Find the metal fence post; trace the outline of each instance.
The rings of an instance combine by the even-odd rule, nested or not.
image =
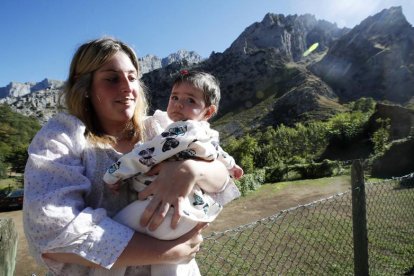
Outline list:
[[[354,252],[354,274],[358,276],[364,276],[369,275],[368,254],[368,241],[367,230],[366,207],[366,203],[364,179],[364,175],[362,165],[360,160],[354,160],[352,164],[351,173],[352,195],[352,208],[353,230]]]

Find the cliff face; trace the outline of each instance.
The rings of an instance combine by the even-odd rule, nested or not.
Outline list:
[[[260,23],[255,23],[250,26],[236,39],[225,53],[246,54],[254,52],[260,49],[269,48],[273,48],[284,57],[289,60],[297,61],[301,59],[302,55],[309,46],[317,42],[319,43],[317,51],[321,52],[329,48],[333,41],[337,39],[349,30],[345,29],[340,29],[334,24],[322,20],[318,20],[312,15],[293,15],[285,16],[281,14],[272,14],[268,13]]]
[[[394,105],[385,104],[377,103],[375,113],[371,116],[370,121],[368,125],[368,132],[373,132],[380,127],[376,120],[379,119],[390,119],[390,130],[391,140],[395,140],[402,139],[409,136],[414,136],[414,110],[408,109],[400,106]]]
[[[56,89],[60,89],[63,85],[63,81],[44,79],[43,81],[36,83],[27,82],[27,83],[12,82],[5,87],[0,87],[0,99],[7,98],[7,97],[14,98],[24,96],[31,93],[35,93],[39,91],[45,90]]]
[[[41,124],[45,123],[48,120],[55,114],[57,113],[58,109],[57,104],[59,100],[61,89],[49,89],[45,90],[40,90],[35,93],[31,93],[18,97],[8,97],[0,100],[0,104],[6,104],[10,106],[14,110],[24,115],[28,116],[32,116],[38,119]]]
[[[147,55],[139,59],[141,69],[141,73],[144,74],[152,71],[157,69],[164,68],[173,63],[180,62],[185,60],[188,64],[196,64],[202,61],[204,59],[200,55],[193,51],[180,50],[175,53],[170,54],[165,58],[160,58],[154,55]]]
[[[333,43],[326,56],[312,67],[312,71],[319,76],[332,87],[335,93],[344,101],[353,100],[363,97],[371,97],[377,100],[386,100],[397,103],[407,104],[414,95],[414,50],[414,29],[405,18],[400,7],[395,7],[381,12],[364,20],[349,32]]]

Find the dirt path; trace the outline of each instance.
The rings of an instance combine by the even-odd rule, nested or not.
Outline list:
[[[28,250],[28,247],[26,239],[24,235],[22,217],[22,210],[12,211],[4,212],[0,213],[0,218],[12,218],[14,222],[16,228],[18,232],[18,243],[16,255],[16,259],[15,276],[30,276],[34,274],[38,276],[42,275],[42,276],[46,274],[46,269],[42,268],[41,266],[37,265],[34,259],[30,254]]]
[[[293,182],[282,185],[264,185],[257,191],[235,201],[227,205],[217,219],[210,226],[206,231],[208,233],[214,231],[222,231],[253,222],[262,218],[270,216],[286,209],[301,205],[339,193],[349,189],[350,182],[348,177],[336,177],[326,180],[325,184],[315,181],[309,180],[298,186]],[[0,218],[12,218],[18,231],[18,244],[15,274],[16,276],[45,275],[46,270],[36,264],[34,260],[30,255],[27,248],[27,242],[24,235],[22,220],[22,211],[10,211],[0,213]]]

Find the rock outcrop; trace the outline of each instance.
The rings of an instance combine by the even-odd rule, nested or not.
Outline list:
[[[309,14],[301,15],[291,15],[285,16],[282,14],[274,14],[268,13],[260,23],[255,23],[248,27],[232,44],[226,52],[247,54],[265,48],[272,48],[276,49],[278,53],[290,60],[299,61],[302,57],[302,55],[308,47],[317,42],[320,44],[315,51],[321,52],[329,48],[333,41],[342,36],[349,29],[339,29],[336,25],[323,20],[317,20],[314,16]]]
[[[147,55],[139,59],[142,75],[157,69],[164,68],[169,65],[173,63],[180,62],[185,60],[189,64],[196,64],[202,61],[204,59],[200,55],[193,51],[180,50],[175,53],[173,53],[162,59],[154,55]]]
[[[349,32],[333,43],[326,56],[312,67],[312,71],[319,76],[332,87],[335,93],[344,101],[355,100],[362,97],[371,97],[379,101],[387,100],[395,103],[406,104],[414,97],[414,29],[407,21],[402,12],[401,7],[394,7],[383,11],[367,18]]]
[[[56,80],[44,79],[43,81],[36,83],[28,82],[26,83],[12,82],[5,87],[0,87],[0,99],[7,98],[7,97],[16,98],[24,96],[28,94],[44,90],[59,89],[63,86],[64,82],[62,81]]]

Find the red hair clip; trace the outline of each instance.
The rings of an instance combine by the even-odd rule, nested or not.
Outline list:
[[[184,76],[189,74],[189,71],[184,69],[180,71],[180,73],[183,77]]]

